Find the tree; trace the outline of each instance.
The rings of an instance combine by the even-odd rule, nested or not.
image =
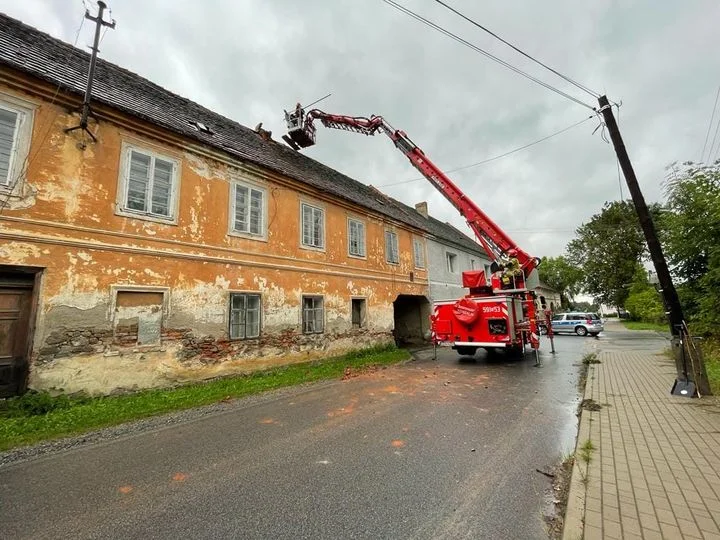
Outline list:
[[[575,295],[579,292],[579,287],[582,280],[582,271],[577,267],[573,265],[563,256],[556,257],[543,257],[538,269],[540,280],[546,285],[557,291],[560,294],[562,307],[567,308]]]
[[[632,201],[615,201],[605,203],[600,213],[593,215],[589,222],[581,225],[576,231],[576,238],[568,244],[568,255],[570,262],[582,269],[583,278],[582,285],[583,290],[594,297],[597,302],[619,307],[624,305],[638,264],[646,254],[646,243]],[[660,207],[656,204],[649,207],[654,220],[658,222]]]
[[[570,307],[573,311],[577,312],[581,312],[594,313],[599,311],[599,307],[596,304],[585,301],[581,301],[579,302],[573,302]]]
[[[643,266],[638,264],[636,270],[632,283],[629,289],[629,295],[624,305],[625,309],[629,312],[632,319],[645,322],[662,323],[667,321],[660,293],[649,283],[646,270]]]
[[[667,212],[664,218],[666,229],[664,237],[666,251],[673,274],[678,284],[678,291],[686,316],[695,322],[699,332],[717,334],[720,327],[720,300],[718,296],[720,289],[720,160],[712,165],[704,165],[687,162],[679,166],[673,163],[665,186],[667,195]]]

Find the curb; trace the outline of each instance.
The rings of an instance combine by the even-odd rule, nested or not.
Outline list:
[[[575,458],[573,464],[562,535],[562,540],[581,540],[584,536],[584,520],[586,500],[586,487],[581,480],[582,472],[577,458],[580,447],[584,441],[590,439],[590,414],[580,409],[580,419],[575,449]],[[590,399],[592,395],[592,387],[589,383],[592,379],[596,366],[590,364],[587,371],[583,399]],[[585,475],[589,474],[586,469]]]

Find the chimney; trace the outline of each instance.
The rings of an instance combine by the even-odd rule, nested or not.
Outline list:
[[[416,211],[421,214],[421,215],[427,219],[429,217],[428,214],[428,206],[427,202],[423,201],[424,202],[417,203],[415,206]]]

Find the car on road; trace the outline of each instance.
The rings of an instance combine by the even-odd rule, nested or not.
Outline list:
[[[596,336],[604,330],[603,322],[598,315],[594,313],[577,312],[557,313],[552,318],[551,323],[553,333],[563,333],[568,332],[583,336],[589,335]]]

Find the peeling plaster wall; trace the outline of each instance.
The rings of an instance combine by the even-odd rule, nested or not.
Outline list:
[[[232,167],[182,146],[140,134],[146,127],[128,118],[124,127],[102,120],[94,129],[99,142],[82,147],[79,131],[67,135],[63,130],[78,121],[63,108],[0,85],[0,91],[37,102],[26,178],[16,188],[17,198],[0,214],[0,265],[43,267],[31,361],[30,387],[99,393],[176,384],[318,358],[381,343],[392,343],[393,302],[399,294],[427,295],[427,274],[412,267],[412,231],[356,208],[328,199],[304,186],[270,174],[250,174],[242,163]],[[180,161],[177,222],[170,224],[122,215],[117,211],[122,144],[130,143]],[[268,234],[262,241],[229,234],[231,181],[245,180],[266,189]],[[143,309],[131,317],[117,307],[117,290],[163,291],[161,340],[157,345],[140,345],[131,319],[143,316]],[[234,292],[260,293],[262,305],[260,339],[232,341],[228,337],[230,295]],[[326,249],[303,249],[300,245],[300,205],[303,201],[325,209]],[[325,333],[317,335],[301,334],[302,295],[321,295],[325,301]],[[347,217],[361,218],[366,224],[366,259],[350,258],[347,253]],[[384,231],[389,228],[398,232],[400,263],[392,266],[385,261]],[[351,327],[351,300],[354,296],[367,299],[366,328]]]

